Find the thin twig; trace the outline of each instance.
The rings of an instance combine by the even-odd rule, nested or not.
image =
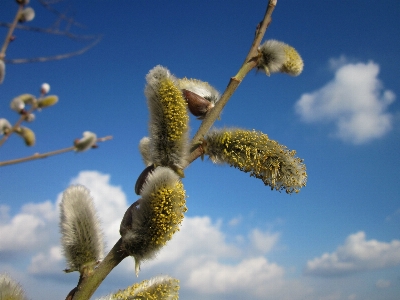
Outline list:
[[[16,14],[13,22],[9,29],[9,30],[5,39],[2,47],[0,53],[0,59],[3,60],[4,60],[4,56],[5,58],[7,48],[11,40],[11,37],[19,19],[19,17],[24,7],[24,5],[23,4],[19,4],[19,7]]]
[[[40,62],[50,61],[55,60],[59,60],[69,58],[71,57],[80,55],[84,53],[96,45],[100,41],[102,37],[100,36],[92,43],[86,47],[83,48],[77,51],[53,56],[43,57],[30,58],[16,59],[5,60],[6,63],[13,64],[27,63]]]
[[[220,115],[224,107],[230,98],[244,78],[253,68],[257,66],[258,56],[259,58],[258,48],[269,24],[271,23],[271,15],[277,3],[277,0],[270,0],[264,17],[257,29],[255,37],[249,52],[244,62],[236,75],[231,78],[228,85],[220,99],[212,110],[206,116],[193,138],[191,143],[192,151],[188,160],[188,164],[192,162],[203,154],[201,151],[196,151],[196,149],[202,142],[204,136],[212,126]]]
[[[29,161],[43,158],[47,158],[47,157],[56,155],[76,150],[76,149],[75,145],[71,147],[65,148],[40,154],[36,153],[30,156],[22,158],[0,162],[0,167],[15,164]],[[112,138],[112,136],[104,136],[106,137],[98,138],[96,142],[102,142],[113,139]]]

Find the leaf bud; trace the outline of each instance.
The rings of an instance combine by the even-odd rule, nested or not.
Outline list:
[[[47,83],[43,83],[41,86],[40,93],[43,95],[48,94],[50,90],[50,85]]]
[[[146,181],[148,176],[153,172],[155,168],[154,164],[145,168],[139,176],[136,182],[135,187],[135,193],[138,195],[140,195],[142,188],[143,185]]]

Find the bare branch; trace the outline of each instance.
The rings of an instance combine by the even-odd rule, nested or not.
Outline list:
[[[87,46],[77,51],[53,56],[42,57],[30,58],[15,59],[5,60],[4,61],[9,64],[34,63],[32,62],[43,62],[55,60],[59,60],[69,58],[71,57],[80,55],[84,53],[93,47],[98,43],[99,43],[102,37],[103,36],[98,37],[94,42]]]
[[[29,161],[43,158],[47,158],[47,157],[56,155],[75,150],[77,148],[74,146],[66,148],[65,148],[45,153],[40,154],[36,153],[30,156],[22,158],[0,162],[0,167],[15,164]],[[102,142],[107,141],[112,139],[112,136],[104,136],[106,137],[98,138],[96,142]]]

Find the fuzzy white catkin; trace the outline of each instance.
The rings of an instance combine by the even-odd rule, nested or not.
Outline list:
[[[3,118],[1,118],[0,121],[0,135],[3,135],[4,134],[12,128],[11,124],[10,123],[7,119]]]
[[[206,99],[212,103],[214,105],[220,99],[220,95],[218,91],[213,87],[209,84],[200,80],[183,78],[184,79],[179,79],[178,83],[180,88],[181,89],[185,89],[190,91]]]
[[[151,155],[150,145],[151,141],[149,137],[144,137],[140,140],[139,145],[139,150],[141,154],[143,160],[146,166],[149,166],[153,164],[153,161]]]
[[[22,287],[7,274],[0,274],[0,299],[3,300],[25,300],[27,299],[23,290]]]
[[[155,66],[146,76],[147,84],[145,88],[145,94],[150,114],[149,130],[150,136],[150,150],[152,158],[152,162],[158,166],[175,166],[180,168],[186,164],[186,158],[189,152],[188,131],[188,119],[186,103],[178,86],[176,78],[165,67],[159,66]]]
[[[86,151],[87,150],[91,148],[96,143],[97,139],[97,135],[94,133],[89,131],[85,131],[84,133],[83,131],[83,137],[76,142],[75,145],[75,151],[80,152]]]
[[[64,191],[60,207],[60,228],[62,236],[61,243],[64,255],[67,261],[68,267],[71,271],[79,270],[85,265],[91,263],[95,263],[103,258],[104,245],[103,238],[103,234],[100,226],[100,222],[96,212],[92,198],[88,189],[81,185],[75,185],[68,188]]]

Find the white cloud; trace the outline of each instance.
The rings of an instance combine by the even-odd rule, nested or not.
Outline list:
[[[389,243],[381,242],[374,240],[366,240],[366,236],[364,232],[360,231],[360,232],[353,234],[348,237],[343,245],[338,247],[336,251],[332,253],[325,253],[321,256],[308,261],[305,271],[305,275],[321,276],[325,277],[334,276],[340,276],[350,274],[357,272],[377,269],[381,269],[394,266],[400,264],[400,240],[394,240]]]
[[[379,279],[381,280],[378,280],[375,284],[376,287],[380,289],[388,288],[391,284],[391,281],[389,280]]]
[[[383,136],[391,129],[393,116],[387,112],[387,108],[395,99],[395,94],[389,90],[384,90],[381,81],[377,78],[379,71],[379,65],[371,61],[367,63],[351,63],[345,64],[345,57],[330,62],[331,66],[337,68],[334,79],[316,91],[302,95],[295,105],[296,112],[300,115],[302,120],[306,122],[331,122],[335,124],[335,130],[334,135],[342,140],[356,144],[361,144]]]
[[[34,251],[48,242],[49,236],[46,231],[46,225],[54,220],[55,210],[54,206],[48,201],[42,203],[36,204],[30,203],[23,206],[20,213],[11,218],[6,209],[2,209],[2,213],[5,221],[0,224],[0,252],[23,252]]]
[[[279,238],[279,233],[263,232],[258,229],[254,229],[251,233],[250,236],[250,240],[252,243],[255,249],[260,252],[261,255],[268,253],[276,244]]]

